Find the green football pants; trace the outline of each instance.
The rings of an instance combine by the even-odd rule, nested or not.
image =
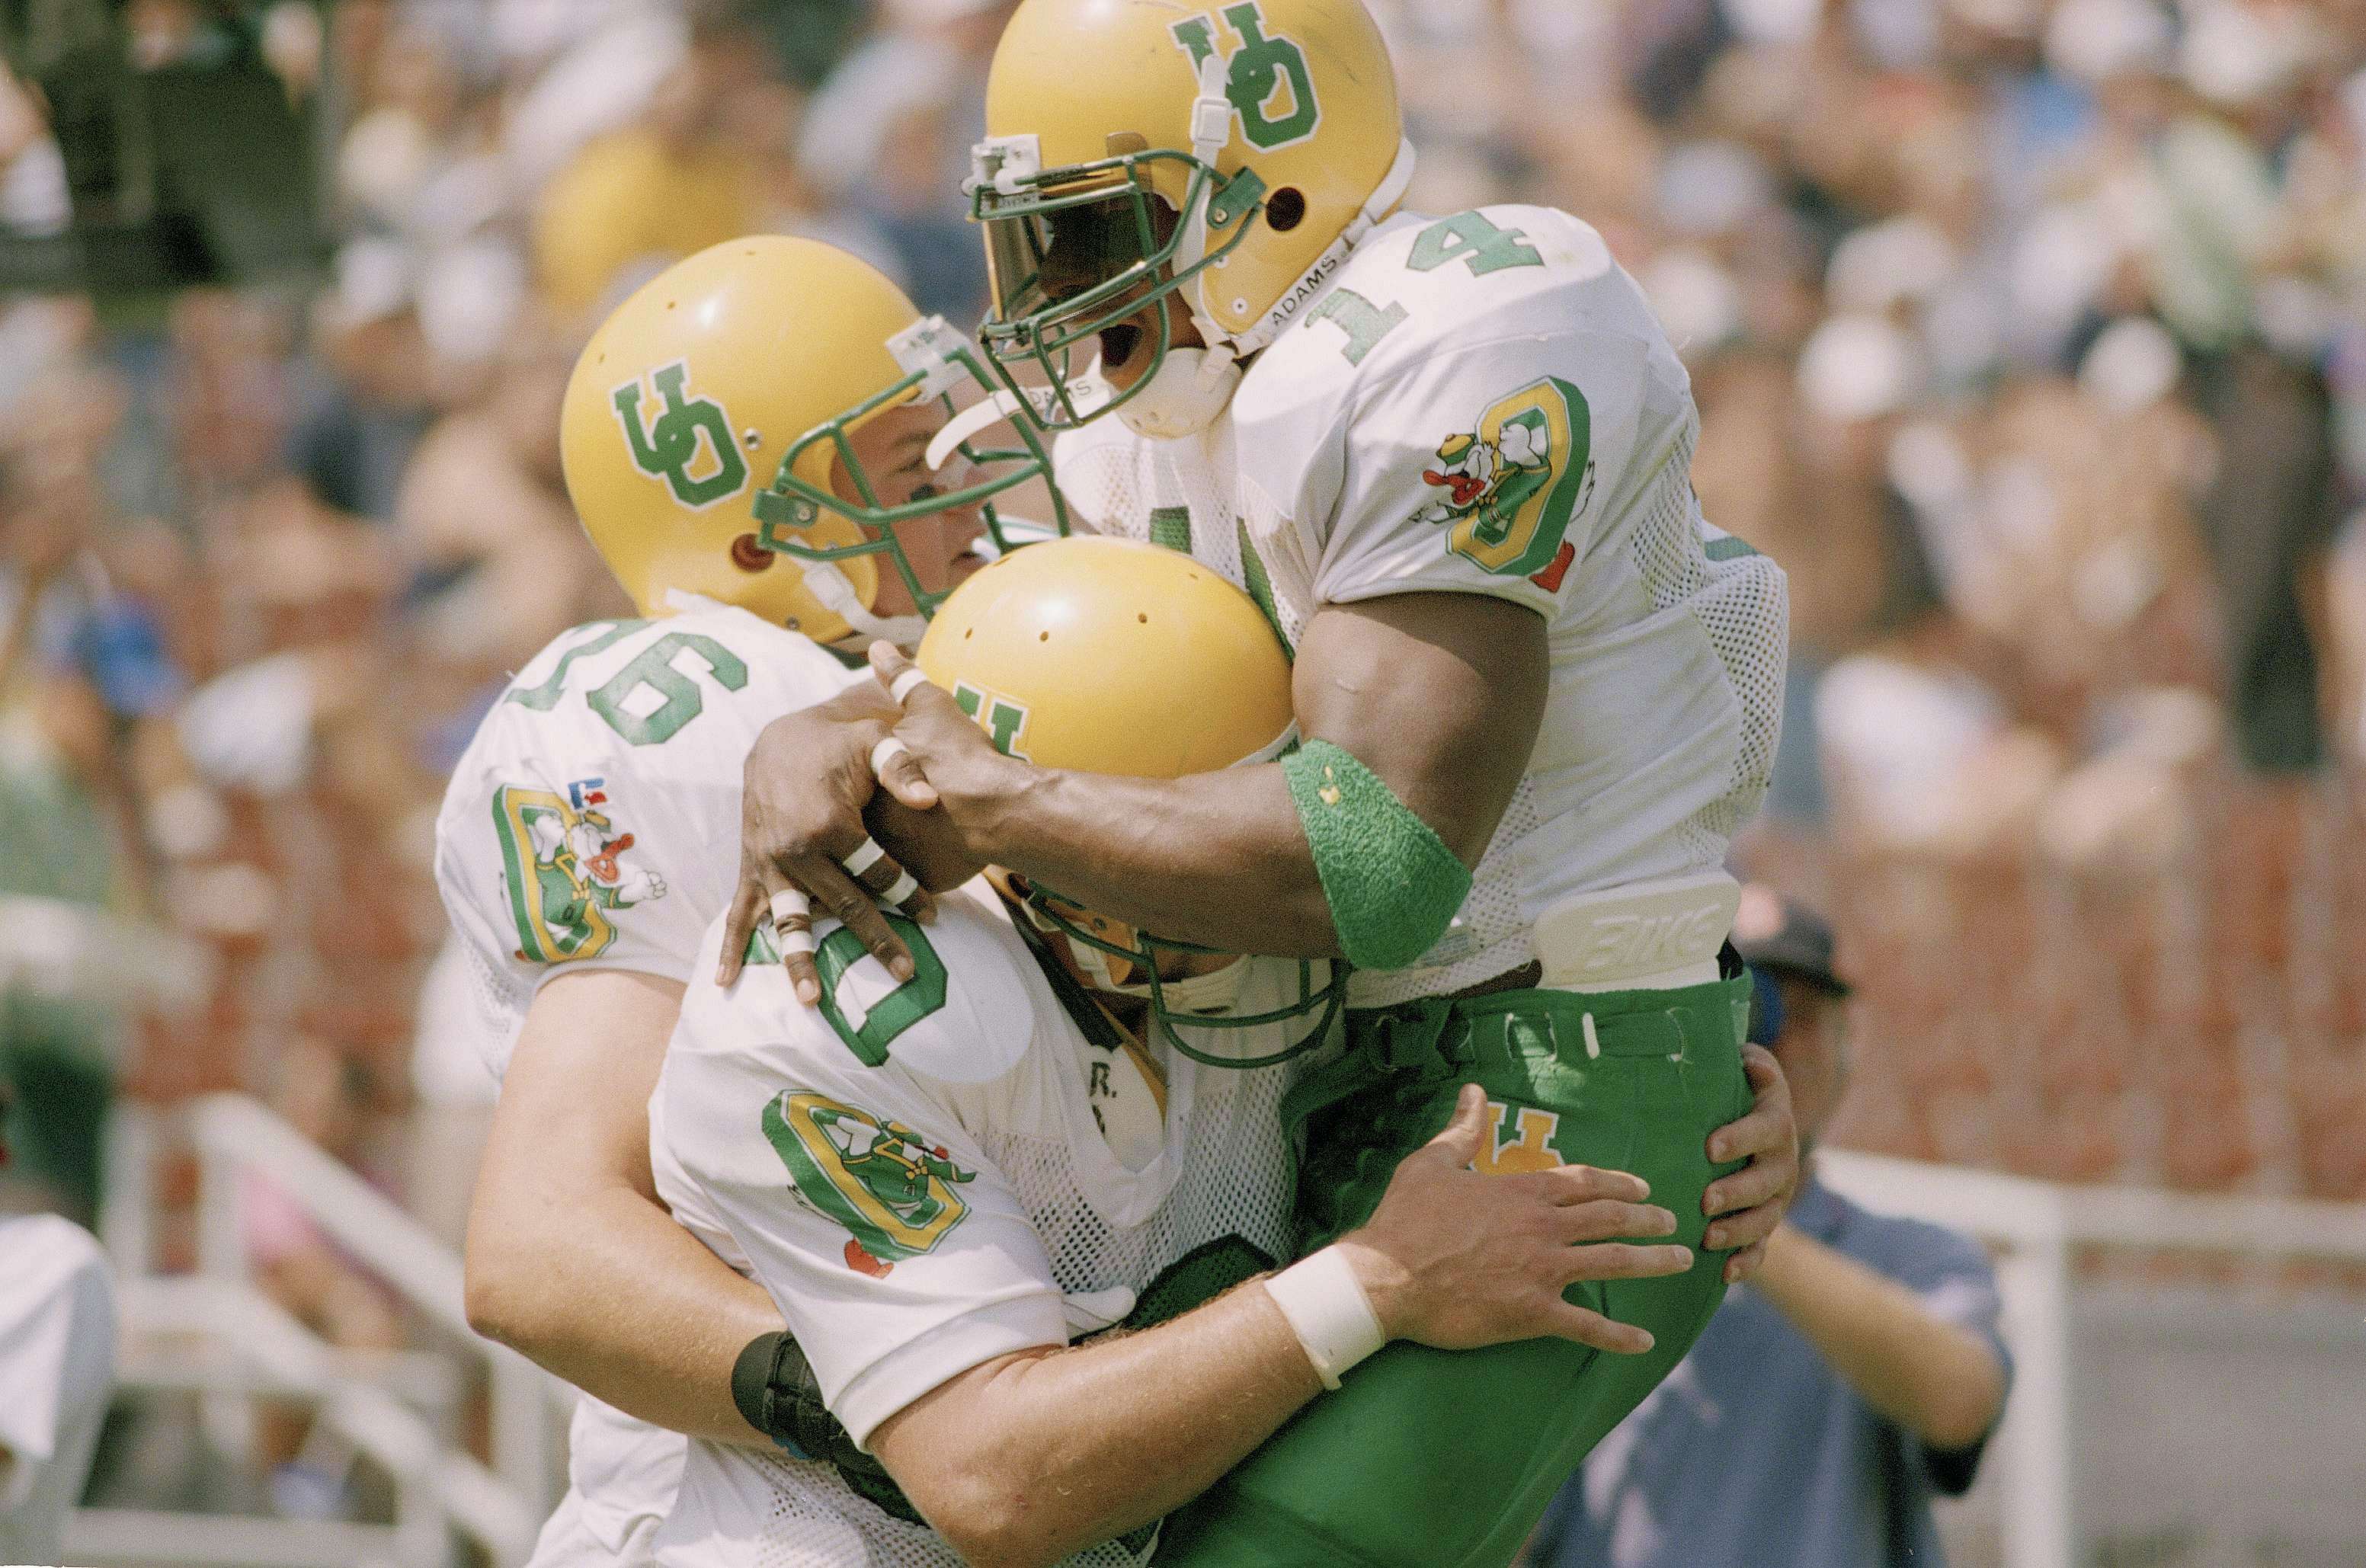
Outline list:
[[[1682,1359],[1722,1299],[1724,1255],[1703,1252],[1683,1276],[1573,1285],[1567,1299],[1652,1332],[1656,1346],[1641,1357],[1608,1354],[1557,1338],[1455,1353],[1398,1340],[1350,1371],[1211,1488],[1167,1519],[1155,1557],[1161,1568],[1283,1568],[1374,1563],[1415,1568],[1497,1568],[1512,1561],[1554,1494],[1588,1453]],[[1712,1166],[1704,1149],[1710,1132],[1745,1114],[1752,1099],[1739,1055],[1749,988],[1745,978],[1674,990],[1589,994],[1528,989],[1349,1014],[1347,1054],[1301,1081],[1284,1106],[1284,1119],[1303,1134],[1297,1211],[1309,1250],[1362,1223],[1375,1208],[1398,1161],[1445,1128],[1462,1082],[1478,1081],[1490,1094],[1496,1126],[1478,1167],[1505,1172],[1566,1162],[1633,1172],[1651,1183],[1651,1201],[1675,1214],[1678,1241],[1700,1249],[1704,1188],[1737,1165]]]

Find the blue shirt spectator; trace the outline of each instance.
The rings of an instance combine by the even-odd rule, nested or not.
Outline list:
[[[1547,1517],[1531,1560],[1552,1568],[1829,1568],[1898,1564],[1933,1568],[1944,1561],[1930,1508],[1932,1495],[1957,1495],[1971,1484],[1985,1437],[1964,1449],[1938,1450],[1874,1410],[1761,1291],[1738,1286],[1677,1371],[1596,1449]],[[1804,1184],[1786,1224],[1912,1292],[1934,1316],[1977,1333],[2007,1368],[1992,1269],[1977,1243],[1938,1226],[1868,1213],[1811,1180]]]
[[[1935,1225],[1867,1212],[1816,1183],[1810,1171],[1755,1280],[1733,1291],[1683,1362],[1591,1455],[1544,1519],[1527,1559],[1537,1568],[1938,1568],[1944,1560],[1930,1502],[1966,1491],[2001,1410],[2011,1374],[1992,1266],[1975,1240]],[[1832,970],[1831,931],[1808,912],[1757,886],[1746,890],[1734,941],[1753,968],[1758,998],[1752,1034],[1774,1051],[1790,1080],[1803,1145],[1810,1145],[1845,1090],[1844,986]]]

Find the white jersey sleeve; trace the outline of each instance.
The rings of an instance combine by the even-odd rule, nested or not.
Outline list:
[[[117,1331],[114,1295],[103,1252],[90,1234],[55,1215],[0,1218],[0,1255],[9,1265],[0,1275],[0,1562],[58,1562],[60,1529],[81,1495],[113,1383]]]
[[[551,976],[573,970],[621,968],[685,982],[708,924],[721,912],[736,882],[742,763],[758,733],[773,716],[831,697],[858,674],[808,640],[736,609],[709,604],[655,621],[595,622],[563,633],[533,660],[495,702],[453,773],[437,820],[436,872],[439,890],[489,1010],[494,1073],[501,1074],[535,990]]]
[[[1051,998],[1005,921],[956,894],[914,947],[919,973],[900,986],[830,921],[817,927],[828,999],[818,1010],[798,1004],[776,964],[751,964],[729,992],[712,983],[713,933],[651,1101],[652,1162],[678,1219],[768,1289],[815,1370],[827,1404],[860,1444],[885,1418],[958,1373],[1000,1355],[1066,1342],[1061,1288],[1020,1190],[989,1154],[989,1128],[1040,1120],[1060,1089],[1034,1040]]]
[[[1687,378],[1637,289],[1589,227],[1554,209],[1504,206],[1436,220],[1406,214],[1362,243],[1325,299],[1271,348],[1234,406],[1251,532],[1286,535],[1259,544],[1305,573],[1314,603],[1348,603],[1405,592],[1461,592],[1513,599],[1553,619],[1612,520],[1654,486],[1670,462],[1689,460],[1684,435],[1693,418]]]

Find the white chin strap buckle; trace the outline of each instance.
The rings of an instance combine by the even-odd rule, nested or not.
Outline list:
[[[922,378],[915,391],[916,400],[923,400],[944,395],[966,378],[966,372],[954,355],[974,349],[969,340],[939,315],[926,318],[884,340],[887,350],[901,370]]]

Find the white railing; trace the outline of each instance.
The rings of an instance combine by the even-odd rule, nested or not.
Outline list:
[[[111,1130],[109,1205],[100,1227],[122,1280],[126,1337],[184,1337],[225,1348],[224,1357],[128,1365],[128,1383],[199,1393],[208,1428],[233,1444],[244,1432],[247,1400],[260,1393],[309,1399],[326,1427],[395,1478],[398,1505],[393,1527],[84,1510],[70,1527],[68,1548],[82,1560],[309,1564],[375,1560],[444,1568],[451,1529],[479,1541],[497,1564],[522,1562],[555,1494],[555,1418],[567,1399],[557,1381],[468,1328],[458,1258],[405,1212],[255,1101],[218,1094],[166,1114],[127,1106]],[[2296,1200],[2194,1196],[2145,1189],[2058,1186],[2002,1174],[1828,1149],[1818,1156],[1821,1179],[1866,1208],[1944,1224],[1992,1245],[2017,1371],[2014,1392],[1996,1443],[2003,1568],[2073,1568],[2081,1561],[2071,1394],[2072,1249],[2098,1247],[2366,1264],[2366,1207]],[[434,1363],[424,1358],[356,1355],[326,1345],[249,1284],[241,1203],[242,1175],[259,1174],[296,1202],[328,1238],[417,1310],[450,1345],[484,1359],[489,1372],[493,1461],[490,1469],[456,1448],[397,1390],[434,1384]],[[148,1197],[154,1150],[168,1126],[193,1147],[199,1164],[197,1276],[152,1277]]]
[[[1921,1219],[1974,1235],[1998,1250],[1998,1282],[2016,1364],[2015,1386],[1991,1453],[1999,1470],[2003,1568],[2072,1568],[2082,1560],[2075,1479],[2071,1330],[2072,1249],[2086,1246],[2283,1259],[2366,1263],[2366,1206],[2302,1200],[2202,1196],[2136,1188],[2059,1186],[1994,1172],[1932,1165],[1831,1149],[1817,1155],[1820,1177],[1831,1188],[1871,1210]]]
[[[368,1556],[418,1568],[443,1568],[452,1529],[479,1543],[499,1565],[523,1562],[555,1496],[557,1415],[566,1402],[560,1385],[520,1357],[473,1334],[465,1316],[461,1263],[449,1248],[396,1204],[266,1109],[243,1096],[219,1093],[165,1113],[126,1105],[110,1129],[108,1201],[100,1228],[121,1282],[125,1340],[186,1336],[227,1355],[130,1363],[127,1384],[197,1392],[208,1433],[232,1452],[243,1448],[253,1394],[295,1395],[315,1404],[318,1421],[394,1478],[397,1518],[390,1529],[287,1520],[222,1519],[180,1526],[192,1517],[84,1510],[69,1525],[68,1548],[79,1557],[109,1560],[162,1556],[186,1562],[353,1562],[355,1540],[374,1540]],[[449,1346],[481,1358],[487,1366],[493,1465],[481,1465],[396,1391],[433,1381],[417,1358],[355,1355],[329,1346],[255,1290],[249,1280],[242,1197],[247,1176],[260,1176],[299,1208],[325,1237],[414,1309]],[[150,1203],[154,1154],[167,1134],[187,1144],[198,1160],[196,1276],[153,1276]]]

